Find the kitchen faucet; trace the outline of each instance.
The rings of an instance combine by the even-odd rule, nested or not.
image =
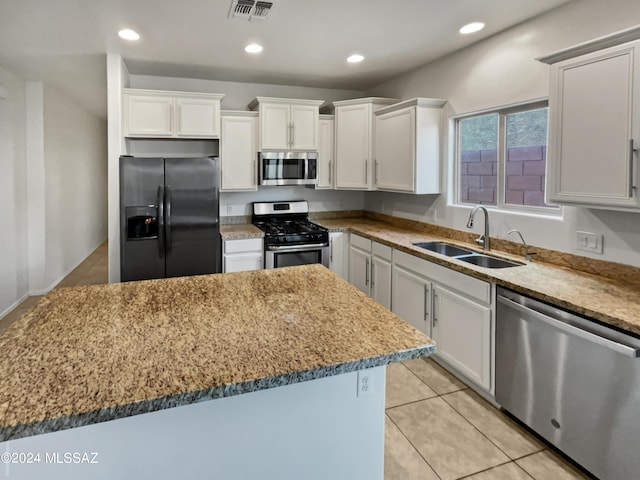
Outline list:
[[[489,215],[487,209],[484,207],[479,205],[474,207],[470,214],[467,224],[467,228],[472,228],[473,226],[474,218],[478,210],[482,210],[484,213],[484,234],[480,235],[475,241],[477,243],[483,246],[483,250],[487,251],[490,250],[489,223]]]
[[[528,246],[521,232],[516,229],[512,229],[507,232],[507,235],[514,233],[518,234],[524,246],[524,257],[526,261],[531,261],[532,257],[535,253],[530,253],[528,247]]]

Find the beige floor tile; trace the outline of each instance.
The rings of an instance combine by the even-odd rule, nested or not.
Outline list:
[[[384,466],[384,480],[439,480],[436,474],[388,417],[385,417],[385,443]]]
[[[506,415],[483,399],[476,393],[468,389],[442,396],[443,399],[486,436],[513,460],[542,450],[546,447],[538,440]]]
[[[461,382],[438,365],[433,360],[420,358],[418,359],[410,360],[402,363],[408,368],[434,391],[439,395],[449,393],[467,388],[466,385]]]
[[[436,393],[427,386],[406,367],[400,363],[392,363],[387,366],[386,375],[386,408],[388,408],[436,396]]]
[[[469,477],[466,477],[465,480],[533,480],[530,476],[513,462],[493,468]]]
[[[546,450],[518,460],[515,462],[536,480],[571,480],[588,479],[589,477],[581,472],[572,465],[559,456],[548,450]]]
[[[444,480],[451,480],[477,473],[492,467],[508,462],[509,458],[450,406],[440,398],[433,398],[386,410],[389,416],[439,476]]]

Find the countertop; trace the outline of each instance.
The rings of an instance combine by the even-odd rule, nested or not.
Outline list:
[[[54,289],[0,337],[0,441],[66,429],[197,402],[255,391],[430,355],[434,350],[434,342],[324,267],[318,264],[278,269]]]
[[[426,259],[472,276],[492,282],[557,306],[586,316],[611,326],[640,335],[640,288],[625,281],[598,276],[547,263],[534,260],[518,267],[498,269],[491,269],[480,267],[414,246],[413,243],[437,240],[442,240],[484,253],[474,246],[444,237],[406,228],[401,228],[388,223],[363,217],[353,218],[314,220],[332,231],[350,231],[416,256]],[[489,253],[503,258],[522,262],[524,258],[495,251]]]
[[[244,224],[229,224],[220,226],[220,235],[223,240],[232,240],[264,237],[264,232],[248,222]]]

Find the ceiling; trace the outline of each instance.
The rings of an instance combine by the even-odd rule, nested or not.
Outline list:
[[[130,73],[358,90],[363,91],[402,73],[413,69],[565,3],[570,0],[324,0],[272,0],[274,4],[268,19],[251,21],[228,17],[232,0],[0,0],[0,66],[28,79],[44,81],[62,90],[101,116],[106,116],[106,53],[120,53],[124,58]],[[460,26],[477,19],[488,24],[481,32],[465,36],[458,33]],[[135,42],[122,41],[115,33],[126,26],[140,32],[141,39]],[[261,43],[265,48],[261,55],[248,55],[242,48],[251,41]],[[364,63],[348,64],[345,57],[356,52],[365,56]]]

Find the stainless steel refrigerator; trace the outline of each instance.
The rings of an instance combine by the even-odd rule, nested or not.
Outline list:
[[[127,281],[213,273],[220,273],[221,259],[221,242],[219,232],[219,198],[220,170],[218,157],[192,158],[144,158],[121,156],[120,161],[120,181],[121,281]]]

